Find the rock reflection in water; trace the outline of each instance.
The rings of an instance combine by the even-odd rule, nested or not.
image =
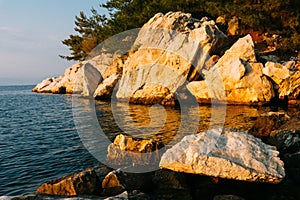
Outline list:
[[[118,135],[122,133],[134,137],[142,139],[155,139],[161,141],[166,145],[173,145],[181,140],[186,135],[194,134],[198,132],[202,132],[214,128],[234,128],[243,131],[249,130],[253,126],[255,118],[262,113],[268,112],[268,109],[245,106],[203,106],[187,108],[165,108],[159,105],[150,106],[129,104],[120,102],[115,103],[96,101],[96,110],[100,126],[111,141]]]

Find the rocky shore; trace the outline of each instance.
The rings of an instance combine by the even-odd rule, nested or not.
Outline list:
[[[116,170],[103,165],[55,179],[41,185],[36,191],[36,195],[12,198],[15,200],[28,199],[271,199],[298,199],[300,194],[298,189],[300,185],[300,159],[299,155],[300,127],[300,112],[290,115],[280,112],[270,112],[256,118],[254,125],[249,131],[245,132],[229,129],[215,129],[193,135],[187,135],[176,145],[167,148],[162,155],[158,154],[154,157],[140,157],[143,153],[155,152],[159,149],[165,148],[161,142],[150,139],[146,140],[137,139],[129,136],[118,135],[107,150],[107,160],[113,161],[115,165],[120,164],[120,168]],[[132,167],[134,163],[147,166],[152,160],[157,161],[159,169],[145,173],[132,173],[126,172],[127,168]],[[139,154],[129,154],[133,152]]]
[[[231,37],[221,31],[215,21],[204,18],[200,20],[194,18],[189,14],[178,12],[170,12],[164,15],[159,12],[140,29],[129,50],[122,54],[102,53],[98,56],[76,64],[68,68],[62,77],[45,79],[33,89],[34,93],[77,94],[97,99],[107,99],[114,98],[131,103],[141,104],[173,106],[189,98],[196,99],[199,104],[231,104],[279,106],[300,106],[300,62],[296,60],[277,61],[275,56],[258,54],[255,43],[250,35]],[[300,184],[300,111],[291,116],[283,112],[270,112],[255,118],[253,127],[246,131],[234,129],[214,129],[192,135],[187,135],[177,144],[171,147],[166,146],[160,141],[151,139],[143,140],[119,134],[107,150],[107,161],[118,168],[112,169],[105,166],[100,166],[50,181],[40,186],[33,197],[20,197],[15,199],[48,199],[50,194],[59,197],[77,197],[89,199],[265,199],[300,199],[300,193],[297,188]],[[158,170],[139,174],[124,172],[133,165],[150,165],[157,165]]]
[[[250,35],[235,37],[226,36],[218,27],[215,21],[204,18],[200,20],[194,18],[189,14],[178,12],[170,12],[165,15],[158,13],[140,29],[136,38],[132,40],[132,48],[123,49],[123,54],[101,52],[100,55],[74,65],[68,68],[63,76],[56,78],[48,78],[36,86],[32,91],[43,93],[80,93],[85,96],[92,96],[97,99],[109,99],[115,89],[115,97],[120,100],[125,99],[132,103],[143,104],[153,104],[174,105],[181,93],[186,94],[190,92],[200,103],[209,103],[214,102],[232,104],[260,105],[278,102],[293,104],[299,104],[299,74],[300,64],[298,60],[277,61],[276,56],[270,55],[258,55],[255,43]],[[114,88],[118,82],[118,87]]]

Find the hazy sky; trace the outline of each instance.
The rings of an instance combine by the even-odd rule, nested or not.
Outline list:
[[[66,39],[70,34],[74,33],[74,21],[75,17],[80,11],[84,11],[86,14],[90,14],[90,9],[93,7],[98,9],[102,14],[106,10],[100,10],[99,4],[105,2],[105,0],[0,0],[0,85],[7,84],[35,84],[47,77],[59,76],[64,73],[65,69],[73,63],[62,59],[57,55],[62,54],[64,55],[69,54],[68,48],[61,43],[61,40]]]

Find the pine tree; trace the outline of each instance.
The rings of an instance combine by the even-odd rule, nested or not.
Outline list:
[[[96,46],[98,44],[106,38],[105,31],[106,27],[107,19],[104,15],[99,15],[97,11],[91,8],[92,16],[88,17],[81,11],[79,15],[75,17],[75,23],[76,27],[74,29],[79,35],[70,35],[69,38],[62,41],[64,45],[68,46],[71,52],[71,56],[64,56],[60,55],[60,57],[69,60],[84,60],[89,54]]]
[[[108,38],[124,31],[140,27],[146,22],[155,14],[159,12],[165,13],[171,11],[179,11],[191,13],[196,18],[207,16],[215,19],[219,16],[224,15],[229,19],[234,16],[238,17],[241,22],[242,32],[255,31],[266,32],[274,34],[279,34],[283,37],[281,47],[285,50],[300,50],[300,0],[234,0],[230,1],[222,0],[131,0],[108,0],[105,4],[100,5],[102,8],[106,8],[109,13],[108,17],[101,15],[94,9],[92,9],[92,15],[88,18],[82,11],[75,19],[75,30],[77,33],[62,41],[64,45],[68,46],[71,52],[71,56],[60,56],[68,60],[85,60],[93,48]]]

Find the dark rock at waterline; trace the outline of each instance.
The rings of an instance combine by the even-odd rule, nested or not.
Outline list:
[[[110,196],[117,195],[125,191],[125,188],[121,183],[117,175],[117,172],[115,171],[111,171],[113,172],[108,173],[102,182],[102,186],[103,190],[101,193],[101,196]]]
[[[276,146],[279,151],[280,151],[281,155],[283,155],[287,153],[293,153],[300,150],[300,118],[296,116],[294,116],[283,124],[278,128],[277,128],[270,133],[270,137],[266,139],[266,143]]]
[[[254,124],[253,126],[248,132],[253,135],[260,138],[265,137],[269,137],[272,132],[273,131],[279,128],[286,122],[289,120],[289,115],[288,117],[285,113],[277,112],[270,112],[265,115],[260,116],[256,119]]]
[[[154,177],[154,172],[144,173],[128,173],[118,170],[114,170],[107,175],[102,182],[102,185],[103,191],[100,196],[111,196],[122,193],[122,192],[126,191],[131,192],[135,190],[138,190],[142,192],[149,193],[153,192],[154,185],[152,179],[153,175]]]
[[[281,183],[277,185],[262,183],[254,183],[222,179],[212,179],[211,177],[175,172],[168,170],[158,170],[154,172],[143,174],[133,174],[120,171],[113,171],[112,173],[117,176],[105,176],[110,179],[108,182],[120,185],[125,188],[118,194],[107,192],[104,197],[103,194],[97,196],[79,195],[75,198],[82,199],[105,199],[105,197],[112,197],[109,199],[161,199],[211,199],[222,196],[222,198],[229,198],[229,196],[237,196],[246,199],[259,199],[263,200],[286,199],[299,199],[300,195],[300,191],[298,189],[300,186],[299,177],[296,176],[299,171],[294,171],[297,169],[293,169]],[[26,197],[25,200],[55,199],[59,199],[59,196],[44,196],[38,195],[36,196]],[[101,184],[103,185],[104,179]],[[22,200],[18,198],[16,200]]]
[[[150,195],[147,194],[137,190],[135,190],[130,193],[129,194],[129,199],[134,200],[148,200],[152,199]]]
[[[189,186],[187,180],[186,175],[183,173],[178,173],[168,170],[158,170],[155,174],[153,178],[153,181],[156,187],[155,192],[155,199],[192,199],[192,198]]]

